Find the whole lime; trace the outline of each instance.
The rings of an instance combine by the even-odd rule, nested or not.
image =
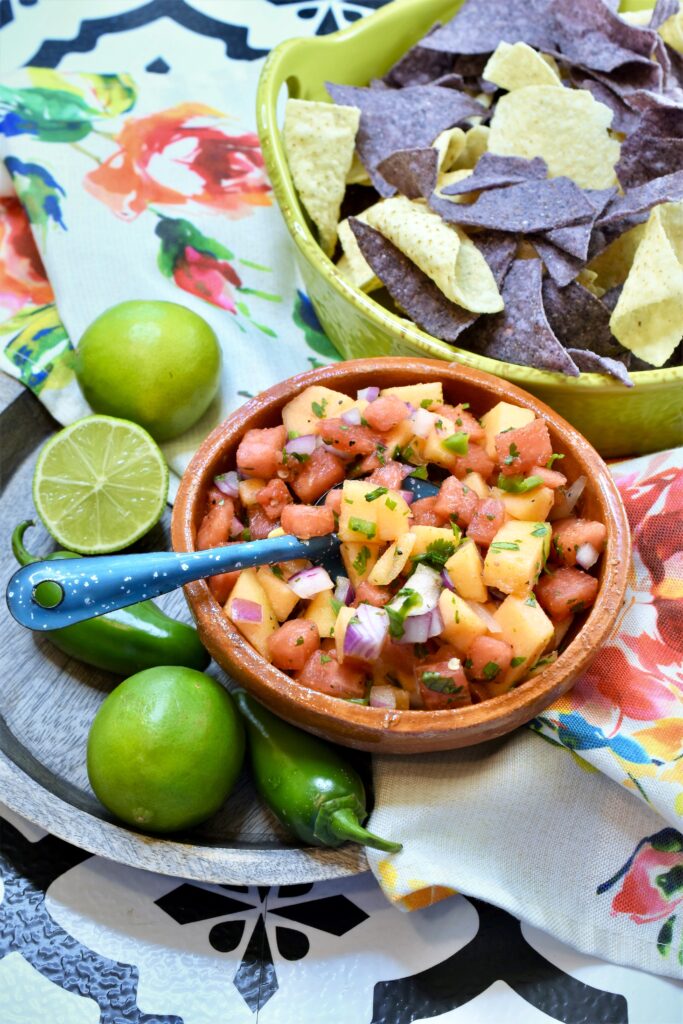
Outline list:
[[[177,666],[149,668],[126,679],[103,702],[91,726],[87,747],[87,772],[96,797],[115,815],[130,825],[151,832],[167,832],[190,827],[210,817],[223,804],[233,787],[241,768],[245,745],[243,727],[230,696],[217,681],[198,671]]]
[[[221,357],[218,339],[209,324],[195,312],[179,304],[163,301],[128,301],[115,306],[102,313],[85,331],[78,344],[75,363],[76,375],[83,394],[94,411],[131,420],[141,425],[159,442],[172,439],[191,427],[206,411],[219,386]]]

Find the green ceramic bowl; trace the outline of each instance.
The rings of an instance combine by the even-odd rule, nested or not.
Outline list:
[[[462,0],[397,0],[335,35],[288,40],[273,50],[264,65],[257,93],[257,120],[264,158],[281,211],[294,241],[297,261],[308,293],[324,328],[336,348],[348,359],[380,355],[420,355],[463,363],[507,379],[538,396],[582,432],[603,456],[640,454],[672,447],[683,442],[683,367],[632,373],[635,386],[630,390],[604,376],[585,372],[577,379],[479,356],[436,339],[382,306],[370,296],[348,285],[320,248],[292,184],[278,124],[278,101],[284,84],[290,97],[314,100],[329,100],[324,81],[356,85],[366,84],[370,78],[383,75],[408,48],[421,38],[435,21],[449,19],[461,5]],[[638,10],[653,5],[646,0],[626,0],[621,7]]]

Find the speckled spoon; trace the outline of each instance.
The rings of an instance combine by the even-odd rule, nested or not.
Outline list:
[[[172,591],[191,581],[237,570],[301,558],[305,558],[326,568],[334,579],[339,573],[339,538],[335,533],[324,537],[302,540],[290,535],[250,542],[243,542],[196,552],[158,552],[47,560],[23,567],[11,579],[7,588],[6,599],[11,615],[23,626],[38,631],[59,629]],[[403,483],[403,488],[412,491],[416,498],[432,497],[438,493],[438,487],[426,481],[409,476]]]

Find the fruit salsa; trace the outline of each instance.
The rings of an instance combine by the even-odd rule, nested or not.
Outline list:
[[[547,424],[530,410],[501,401],[478,419],[467,403],[447,404],[441,383],[426,382],[397,387],[367,387],[354,398],[322,386],[309,386],[283,408],[281,426],[247,431],[237,449],[235,469],[216,476],[208,492],[206,512],[197,531],[197,549],[287,534],[305,539],[337,532],[345,573],[333,580],[326,569],[304,559],[214,576],[207,583],[232,623],[263,657],[305,687],[357,703],[392,709],[453,709],[490,699],[511,689],[553,662],[574,618],[594,604],[599,584],[594,571],[606,543],[606,525],[576,517],[575,511],[587,479],[568,480],[561,470],[563,454],[553,452]],[[428,479],[439,488],[434,496],[415,500],[406,478]]]

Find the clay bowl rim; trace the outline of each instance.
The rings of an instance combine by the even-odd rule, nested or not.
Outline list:
[[[207,436],[191,459],[181,481],[172,516],[172,545],[177,552],[193,551],[201,500],[213,475],[230,467],[225,464],[224,451],[235,447],[247,429],[277,424],[279,412],[286,402],[312,384],[322,384],[343,391],[378,383],[386,372],[401,373],[408,383],[438,378],[456,387],[460,382],[480,392],[491,406],[502,399],[524,406],[547,420],[553,441],[553,449],[570,453],[583,465],[587,477],[586,494],[594,493],[602,509],[608,533],[597,600],[571,641],[552,665],[515,689],[484,702],[459,709],[426,711],[412,710],[398,712],[356,705],[304,688],[260,656],[228,620],[203,579],[184,586],[185,595],[205,646],[226,671],[264,703],[293,724],[344,744],[346,727],[348,745],[386,751],[387,731],[396,738],[395,749],[407,752],[469,745],[506,732],[531,719],[568,689],[585,669],[612,631],[624,598],[630,562],[631,543],[629,525],[618,490],[605,463],[585,438],[545,403],[507,381],[464,365],[417,357],[376,357],[342,362],[307,371],[280,382],[242,405]]]

